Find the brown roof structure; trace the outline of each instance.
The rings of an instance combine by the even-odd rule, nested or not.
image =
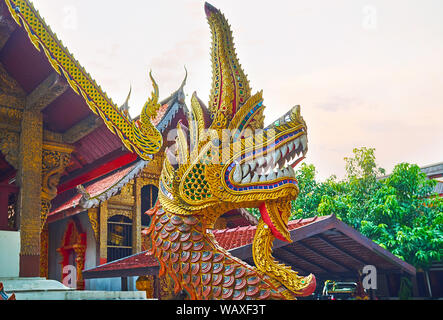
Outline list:
[[[92,207],[98,207],[101,201],[105,201],[120,191],[120,189],[133,179],[147,166],[149,166],[149,161],[139,159],[134,155],[135,161],[129,164],[124,165],[98,178],[91,181],[87,181],[84,185],[84,194],[78,190],[68,190],[65,194],[60,193],[58,197],[54,202],[53,208],[48,215],[48,222],[50,223],[63,218],[74,215]],[[188,110],[183,98],[184,96],[183,89],[185,80],[179,89],[166,99],[161,102],[162,107],[159,110],[156,117],[152,122],[163,135],[166,141],[167,129],[176,127],[179,120],[185,120]],[[76,188],[82,183],[74,183]],[[106,145],[106,141],[102,141],[102,145]]]
[[[338,219],[333,215],[306,219],[292,220],[288,225],[293,243],[288,243],[278,240],[274,242],[273,257],[290,266],[301,274],[313,273],[319,278],[342,277],[355,277],[365,265],[374,265],[379,273],[404,273],[415,275],[416,269],[355,230]],[[84,278],[127,277],[154,274],[158,274],[158,265],[154,257],[146,251],[141,253],[105,264],[83,272]],[[252,244],[256,226],[247,226],[232,229],[218,230],[213,231],[214,235],[221,246],[228,250],[233,255],[253,265],[252,252]]]

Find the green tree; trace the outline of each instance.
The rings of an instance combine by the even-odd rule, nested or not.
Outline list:
[[[335,176],[330,177],[326,183],[318,183],[315,178],[316,172],[315,166],[312,164],[307,164],[303,163],[300,168],[296,173],[296,177],[300,191],[300,193],[296,200],[292,202],[292,212],[291,219],[295,219],[311,217],[318,214],[318,207],[322,200],[322,197],[328,195],[335,195],[336,193],[335,186],[336,188]]]
[[[360,231],[396,255],[417,267],[427,268],[432,261],[439,261],[443,252],[443,199],[431,193],[437,181],[427,179],[418,166],[405,163],[401,163],[395,167],[393,173],[387,178],[383,180],[381,186],[375,193],[368,203],[368,215],[362,222]]]
[[[389,177],[380,177],[386,173],[382,168],[377,167],[375,160],[375,149],[369,148],[353,149],[354,156],[350,158],[345,158],[346,178],[339,182],[334,175],[324,182],[316,182],[314,165],[303,165],[297,172],[297,178],[299,182],[300,193],[293,205],[292,219],[310,217],[316,215],[325,215],[334,214],[345,223],[353,227],[394,254],[417,267],[427,268],[431,262],[441,260],[443,251],[443,199],[437,195],[433,195],[432,191],[436,182],[432,180],[428,180],[417,165],[402,163],[396,166]]]

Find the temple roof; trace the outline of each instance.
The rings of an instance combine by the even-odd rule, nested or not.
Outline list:
[[[137,176],[145,167],[148,163],[148,161],[140,160],[123,169],[116,170],[111,174],[101,178],[85,187],[82,193],[79,189],[77,193],[68,200],[50,212],[48,216],[51,216],[61,212],[73,208],[76,212],[86,209],[98,206],[100,202],[105,201],[120,191],[120,189]]]
[[[138,157],[125,148],[119,137],[111,132],[116,130],[112,118],[97,110],[98,105],[117,116],[122,114],[118,107],[62,43],[40,15],[29,0],[0,0],[0,63],[6,73],[15,81],[25,97],[37,97],[38,107],[43,116],[44,140],[70,145],[75,148],[71,155],[71,160],[61,178],[58,189],[60,193],[76,187],[79,183],[86,183],[136,161]],[[164,131],[181,105],[164,103],[160,109],[157,117],[154,121]],[[23,111],[23,102],[14,106],[7,105],[9,109],[16,109],[18,113]],[[20,132],[20,122],[7,125],[16,127],[16,131]],[[169,101],[173,95],[177,98],[177,92],[165,100]]]
[[[141,160],[137,160],[129,165],[118,168],[103,176],[84,185],[84,191],[76,190],[73,194],[72,192],[62,201],[58,199],[54,202],[59,204],[53,206],[53,210],[48,214],[48,222],[51,223],[57,219],[79,213],[90,208],[99,206],[100,203],[107,200],[118,193],[122,188],[140,174],[143,169],[149,165],[149,161]],[[183,91],[183,85],[169,97],[161,102],[162,107],[159,110],[157,116],[153,121],[153,123],[161,133],[166,134],[166,129],[176,126],[178,121],[185,116],[187,108],[182,98],[184,96]],[[58,197],[63,198],[63,194]],[[74,187],[81,186],[79,184]]]
[[[68,210],[72,213],[93,206],[117,193],[123,185],[140,172],[146,162],[140,161],[136,153],[130,152],[114,132],[120,132],[114,120],[124,115],[120,109],[75,58],[46,23],[29,0],[0,0],[0,66],[15,82],[27,100],[9,108],[16,108],[19,113],[23,111],[24,103],[34,101],[43,116],[44,141],[54,142],[75,147],[69,162],[60,178],[57,197],[52,201],[54,209],[49,216]],[[184,118],[187,111],[184,101],[183,82],[179,89],[161,102],[156,118],[152,122],[163,135],[169,127],[177,126],[178,119]],[[90,196],[82,197],[76,187],[82,184]],[[15,170],[4,165],[1,170],[14,176]],[[16,127],[15,132],[21,131],[21,121],[8,125]],[[0,164],[5,162],[0,158]]]
[[[415,275],[415,268],[392,254],[344,223],[337,219],[334,215],[326,216],[295,220],[289,222],[288,226],[293,242],[289,243],[278,240],[274,241],[273,255],[276,259],[290,266],[301,274],[313,273],[318,277],[325,277],[356,276],[364,265],[375,265],[378,272],[390,272],[399,273],[404,272]],[[148,251],[140,253],[87,270],[83,272],[84,278],[98,278],[136,276],[151,274],[158,274],[159,266],[155,259]],[[253,265],[252,254],[252,244],[256,226],[247,226],[221,230],[214,230],[213,233],[219,244],[233,255]]]
[[[75,149],[71,157],[71,161],[61,179],[62,183],[73,178],[78,174],[83,174],[92,168],[123,156],[130,152],[122,149],[123,145],[119,138],[109,131],[103,120],[89,107],[89,97],[81,94],[86,89],[114,105],[103,90],[84,69],[46,24],[30,2],[26,0],[1,0],[0,5],[0,31],[1,35],[0,48],[0,63],[9,76],[14,79],[27,97],[34,97],[38,108],[43,116],[44,140],[73,145]],[[76,76],[84,78],[75,85],[73,82]],[[17,105],[9,107],[23,111],[23,106]]]

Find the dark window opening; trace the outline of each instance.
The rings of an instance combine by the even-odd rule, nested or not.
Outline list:
[[[108,221],[108,230],[107,253],[108,256],[107,261],[109,262],[123,258],[128,256],[132,254],[132,220],[127,217],[120,215],[111,217]]]

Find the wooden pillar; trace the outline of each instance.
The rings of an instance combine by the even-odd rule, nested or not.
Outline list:
[[[85,281],[83,278],[83,274],[82,274],[84,267],[85,263],[86,245],[86,235],[85,233],[80,235],[80,243],[74,245],[73,248],[76,255],[76,260],[75,258],[76,263],[77,279],[76,286],[77,290],[84,290],[85,288]]]
[[[133,254],[141,252],[141,190],[143,182],[140,178],[136,178],[134,182],[134,196],[135,204],[133,208],[133,233],[132,237],[133,241]]]
[[[21,128],[19,154],[19,166],[17,174],[17,181],[20,187],[18,205],[18,209],[20,216],[20,236],[21,240],[20,257],[20,277],[39,277],[40,273],[40,246],[41,212],[42,160],[42,145],[43,133],[42,116],[40,111],[26,110],[23,113]]]
[[[153,288],[154,286],[154,298],[161,300],[160,280],[158,275],[154,275]]]
[[[69,162],[70,162],[71,154],[74,149],[72,146],[53,142],[44,142],[42,146],[42,161],[41,165],[42,171],[41,197],[40,224],[41,229],[40,272],[40,277],[48,277],[48,231],[45,227],[47,228],[47,215],[49,214],[51,207],[51,202],[57,195],[57,188],[60,178]]]
[[[108,236],[107,232],[108,228],[107,229],[108,211],[108,203],[107,201],[103,201],[100,205],[100,239],[99,244],[100,248],[99,253],[99,265],[103,264],[107,262],[107,242]]]
[[[121,277],[121,291],[128,291],[128,278],[126,277]]]

